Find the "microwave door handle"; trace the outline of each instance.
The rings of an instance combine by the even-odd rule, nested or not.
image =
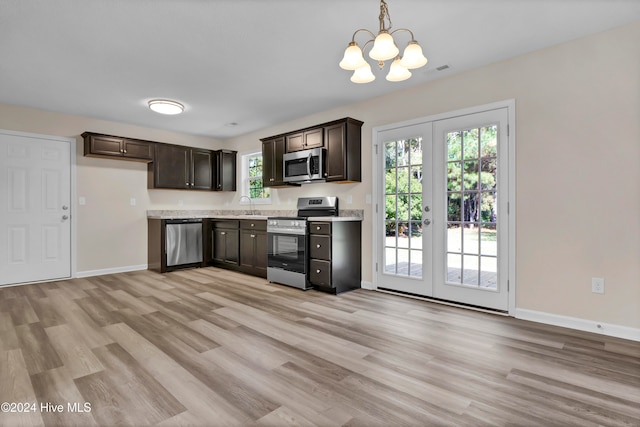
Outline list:
[[[313,178],[311,176],[311,169],[312,153],[309,153],[307,160],[307,175],[309,178],[309,179]]]

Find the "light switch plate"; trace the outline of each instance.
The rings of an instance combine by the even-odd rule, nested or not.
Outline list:
[[[79,201],[78,199],[79,205],[86,205],[86,201],[85,197],[79,197]]]
[[[136,206],[136,199],[134,198],[130,198],[130,205],[132,206]]]

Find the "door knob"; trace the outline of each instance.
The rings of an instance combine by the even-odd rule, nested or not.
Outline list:
[[[67,205],[63,205],[62,208],[64,210],[68,210],[68,206]]]
[[[63,215],[62,218],[62,220],[68,220],[69,218],[69,216],[67,215]]]
[[[423,223],[425,226],[429,226],[431,224],[431,220],[427,219],[426,218],[423,222]]]
[[[429,206],[425,206],[424,209],[425,212],[430,212],[430,208]]]

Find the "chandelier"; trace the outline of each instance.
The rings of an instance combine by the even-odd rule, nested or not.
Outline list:
[[[375,80],[371,67],[363,57],[363,51],[373,42],[373,46],[369,52],[369,57],[377,61],[381,70],[385,66],[384,62],[393,59],[386,80],[394,82],[408,80],[411,76],[410,69],[417,69],[427,64],[427,58],[423,55],[422,49],[409,29],[399,29],[389,32],[392,26],[387,4],[384,0],[380,0],[379,31],[377,36],[367,29],[358,29],[353,35],[352,40],[349,44],[339,65],[342,69],[354,71],[350,81],[357,83],[367,83]],[[410,34],[411,39],[405,48],[402,56],[399,55],[399,50],[392,36],[399,32],[406,32]],[[355,39],[360,32],[367,33],[371,38],[365,43],[361,50]]]

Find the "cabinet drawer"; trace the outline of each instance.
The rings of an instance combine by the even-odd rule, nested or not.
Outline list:
[[[240,228],[239,227],[239,221],[217,221],[217,220],[213,222],[214,229],[215,228],[236,229]]]
[[[251,230],[266,231],[266,221],[264,220],[241,220],[240,223],[240,228],[244,230]]]
[[[310,258],[314,258],[319,259],[330,261],[331,259],[331,236],[311,235],[309,241],[310,251]]]
[[[309,230],[310,234],[329,235],[331,234],[331,223],[329,222],[310,222],[309,225]]]
[[[310,265],[309,280],[311,284],[322,286],[331,286],[331,263],[327,261],[312,259],[310,261]]]

